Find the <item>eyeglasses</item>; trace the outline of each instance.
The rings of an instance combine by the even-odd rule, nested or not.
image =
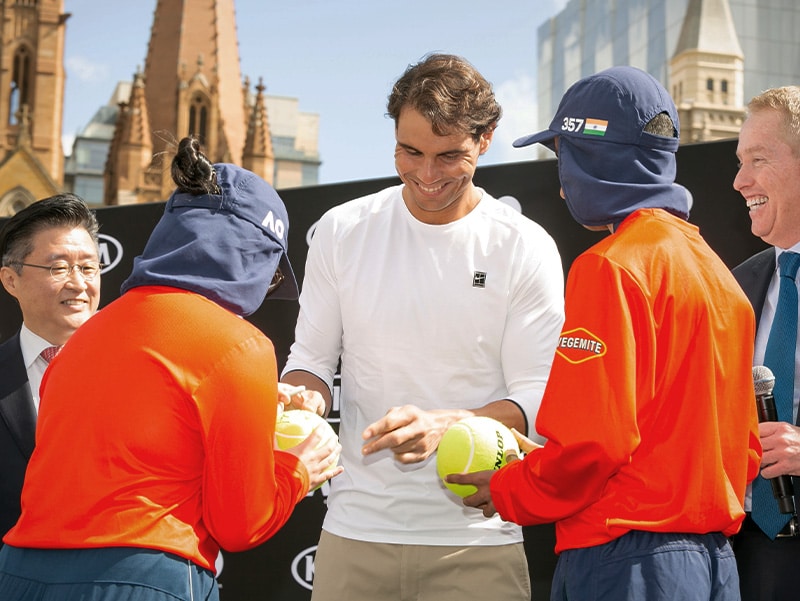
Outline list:
[[[48,266],[18,262],[17,265],[49,270],[51,277],[56,281],[63,281],[69,278],[76,268],[80,273],[85,281],[92,281],[100,272],[105,265],[97,262],[89,262],[82,264],[75,264],[71,265],[64,261],[58,261]]]
[[[270,295],[282,284],[284,280],[284,276],[279,267],[275,272],[275,273],[268,287],[266,296]]]

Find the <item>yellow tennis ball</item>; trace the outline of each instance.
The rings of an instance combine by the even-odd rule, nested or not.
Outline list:
[[[306,439],[317,426],[323,425],[323,438],[318,446],[322,446],[331,438],[339,439],[336,433],[326,419],[311,411],[298,409],[283,411],[276,421],[276,439],[278,447],[283,450],[291,448],[299,444]],[[333,465],[329,471],[334,471],[339,457]]]
[[[520,456],[519,446],[511,430],[500,422],[489,417],[473,416],[461,420],[453,424],[444,434],[439,444],[437,452],[437,471],[445,486],[460,497],[464,497],[474,494],[477,490],[475,486],[450,483],[444,481],[447,475],[455,473],[468,473],[489,470],[496,470],[506,465],[506,456],[511,451]]]

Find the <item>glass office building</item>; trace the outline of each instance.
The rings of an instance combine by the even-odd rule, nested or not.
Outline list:
[[[537,31],[538,63],[538,121],[540,127],[545,127],[551,119],[565,90],[576,80],[608,67],[627,64],[645,69],[668,87],[669,62],[675,50],[690,0],[570,0],[561,12],[541,25]],[[744,102],[766,88],[800,83],[800,4],[795,0],[727,0],[741,48],[744,54]],[[706,4],[719,4],[725,0],[705,0]],[[703,2],[691,1],[695,8]]]

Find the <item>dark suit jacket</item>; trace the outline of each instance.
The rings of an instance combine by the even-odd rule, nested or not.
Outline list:
[[[20,497],[26,468],[34,448],[35,437],[36,415],[20,345],[19,332],[0,346],[0,539],[15,524],[20,514]]]
[[[751,257],[732,270],[734,276],[744,291],[750,301],[755,313],[757,328],[760,318],[770,281],[775,269],[775,248],[771,247]]]
[[[733,269],[733,274],[748,297],[754,309],[757,327],[763,308],[770,280],[775,270],[775,248],[771,247],[751,257],[741,264]],[[800,509],[800,478],[792,477],[795,494],[795,505]],[[797,419],[800,420],[800,414]]]

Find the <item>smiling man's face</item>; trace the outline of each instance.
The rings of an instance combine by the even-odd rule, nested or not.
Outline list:
[[[57,281],[50,274],[49,270],[36,267],[12,265],[0,268],[0,277],[5,288],[19,303],[25,325],[33,332],[53,344],[63,344],[97,309],[100,297],[100,275],[95,276],[91,281],[86,281],[80,271],[75,268],[65,280]],[[97,248],[90,234],[82,227],[63,226],[45,228],[38,231],[31,238],[32,250],[24,259],[25,263],[48,267],[57,261],[65,261],[70,265],[99,262]]]
[[[734,181],[734,188],[742,194],[749,209],[752,233],[771,245],[786,249],[800,241],[800,158],[786,141],[782,114],[773,109],[763,109],[751,114],[745,121],[741,129],[737,150],[740,167]]]

